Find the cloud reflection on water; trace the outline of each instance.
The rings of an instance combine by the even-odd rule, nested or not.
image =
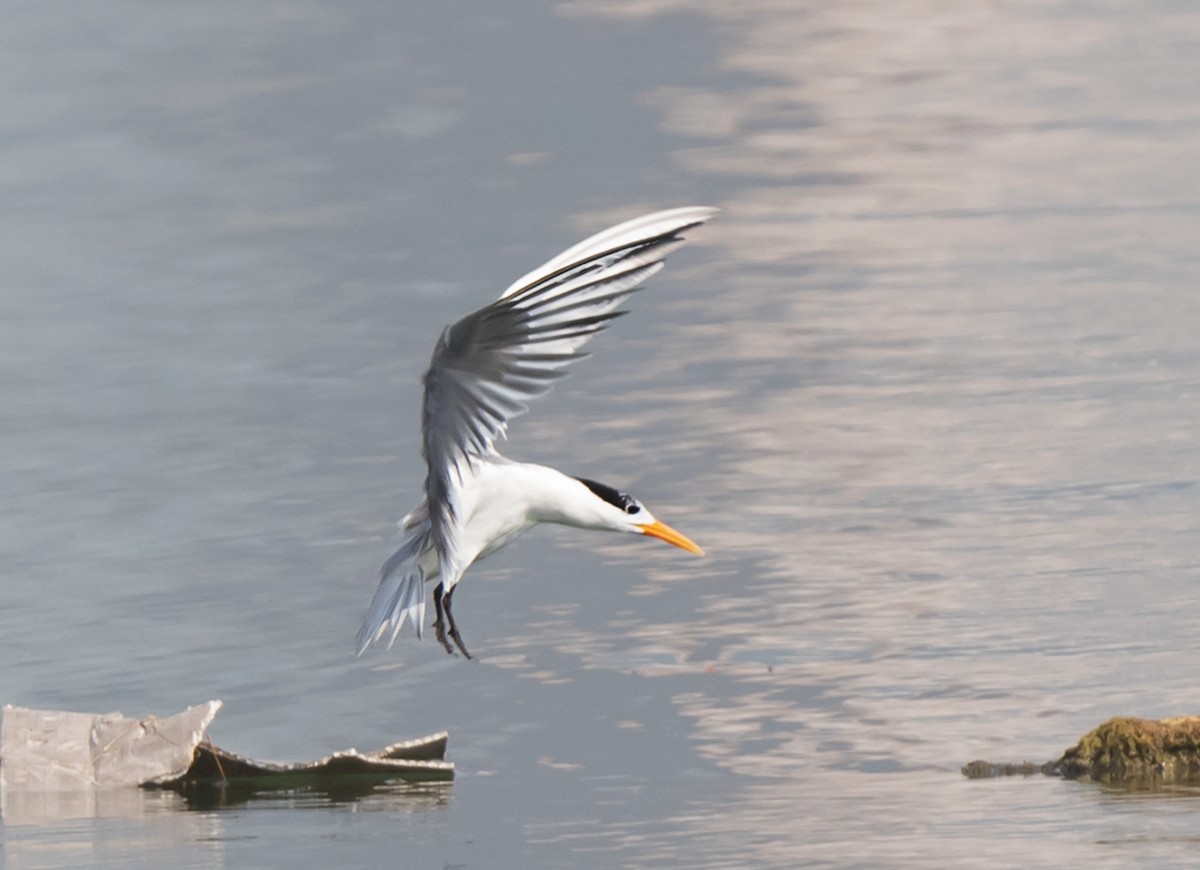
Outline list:
[[[617,2],[564,4],[567,15],[623,18],[702,13],[732,36],[716,65],[748,75],[743,88],[659,87],[644,95],[670,133],[697,141],[675,155],[685,170],[732,187],[723,216],[699,235],[709,260],[671,279],[705,293],[699,304],[673,303],[682,320],[636,370],[613,374],[609,400],[590,398],[616,462],[644,431],[677,450],[644,476],[659,487],[678,474],[699,502],[680,507],[713,559],[701,566],[662,560],[632,599],[667,584],[674,604],[612,622],[609,633],[547,639],[595,668],[625,668],[669,682],[702,754],[723,767],[758,779],[722,817],[699,811],[697,826],[761,835],[759,860],[830,858],[811,842],[839,832],[857,845],[881,826],[957,825],[984,810],[954,789],[913,795],[978,754],[1042,760],[1107,715],[1187,713],[1198,700],[1146,677],[1186,669],[1197,645],[1188,623],[1200,600],[1188,580],[1200,563],[1194,528],[1200,472],[1197,456],[1200,304],[1194,294],[1195,153],[1200,126],[1193,56],[1200,14],[1164,3],[1147,10],[998,5]],[[975,854],[968,829],[939,842],[958,861]],[[855,778],[906,771],[902,784]],[[904,855],[893,839],[877,854]],[[814,837],[796,837],[799,818]]]

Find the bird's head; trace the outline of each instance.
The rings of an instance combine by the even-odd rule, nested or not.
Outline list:
[[[655,537],[688,551],[696,555],[704,555],[704,551],[686,536],[656,518],[635,498],[610,486],[583,478],[576,478],[594,497],[589,503],[589,509],[592,514],[591,526],[596,528],[637,533]]]

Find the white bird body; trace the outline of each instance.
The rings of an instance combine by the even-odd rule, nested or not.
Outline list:
[[[508,460],[496,451],[495,442],[506,437],[508,420],[526,411],[526,401],[547,392],[563,367],[584,355],[578,348],[622,313],[616,308],[647,278],[662,268],[664,256],[684,243],[679,233],[706,221],[715,209],[683,208],[648,215],[616,226],[587,239],[515,282],[494,302],[444,330],[424,380],[423,451],[428,467],[424,500],[402,520],[403,543],[382,567],[380,583],[359,633],[359,653],[389,634],[389,645],[410,618],[420,638],[425,616],[425,583],[440,580],[434,592],[438,638],[450,653],[444,630],[443,602],[450,635],[460,652],[467,655],[450,611],[451,595],[468,566],[503,547],[537,523],[556,523],[597,530],[635,532],[661,539],[698,554],[703,553],[692,541],[649,514],[636,499],[600,483],[572,477],[545,466]]]
[[[463,560],[471,564],[505,546],[534,525],[540,523],[557,523],[599,529],[603,520],[591,503],[596,501],[579,481],[551,468],[536,464],[516,462],[498,455],[487,460],[474,463],[470,471],[472,478],[462,487],[460,546]],[[448,593],[457,583],[460,577],[445,585]]]

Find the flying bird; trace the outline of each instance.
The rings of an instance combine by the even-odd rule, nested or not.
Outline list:
[[[654,537],[700,556],[704,552],[692,540],[656,518],[637,499],[613,487],[591,480],[573,477],[546,466],[514,461],[501,456],[495,445],[507,437],[508,421],[528,410],[527,402],[547,392],[569,364],[586,356],[580,347],[624,312],[618,308],[644,281],[662,269],[666,255],[684,245],[683,233],[707,221],[717,209],[689,207],[657,212],[622,223],[592,236],[517,280],[495,301],[444,329],[423,379],[422,452],[427,465],[423,500],[401,520],[403,542],[381,568],[379,585],[358,634],[358,654],[386,637],[389,647],[409,619],[421,638],[425,615],[425,584],[434,580],[435,635],[446,651],[470,658],[451,611],[452,598],[465,571],[476,561],[505,546],[536,523],[556,523],[588,529],[634,533]]]

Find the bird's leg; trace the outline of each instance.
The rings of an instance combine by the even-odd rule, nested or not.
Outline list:
[[[436,638],[448,654],[454,655],[454,650],[447,641],[445,627],[444,612],[448,612],[448,606],[444,611],[443,602],[444,597],[449,604],[449,596],[444,594],[444,586],[439,582],[432,593],[435,606],[436,619],[433,625]]]
[[[443,597],[444,608],[446,619],[449,624],[449,637],[453,640],[456,647],[466,659],[470,660],[472,657],[465,647],[453,616],[451,609],[451,601],[454,589],[449,590],[451,591],[445,593]],[[442,636],[443,645],[449,650],[451,649]]]

